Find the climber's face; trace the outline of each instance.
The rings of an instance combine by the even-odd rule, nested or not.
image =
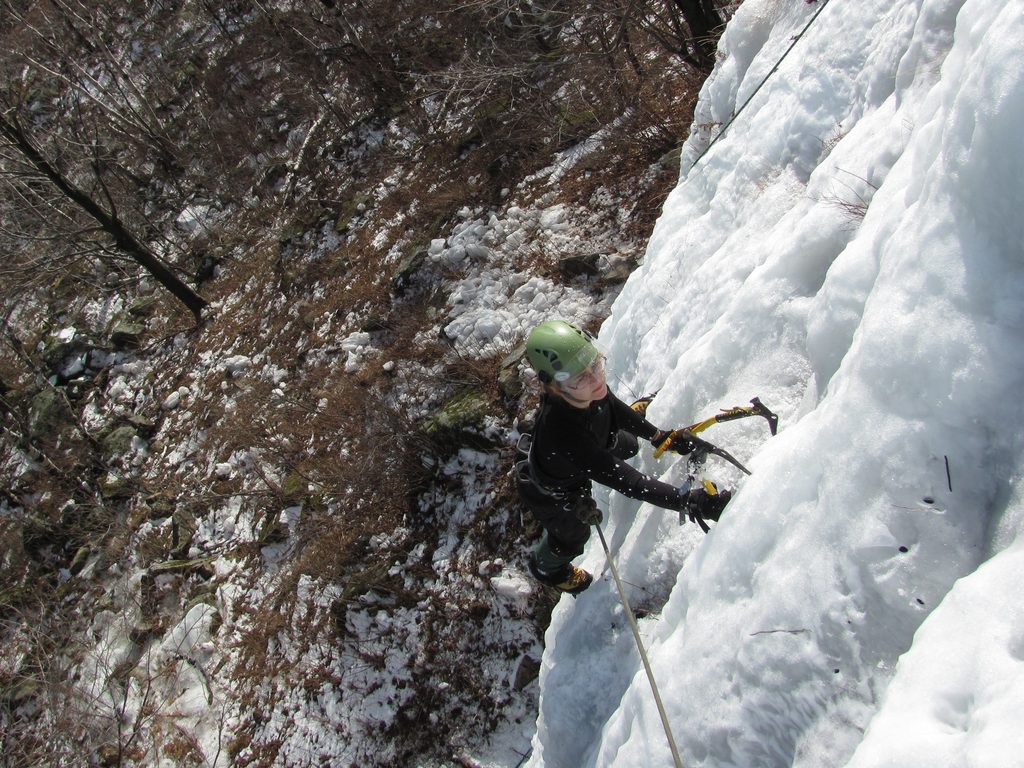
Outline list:
[[[605,374],[605,357],[599,354],[591,365],[581,373],[559,384],[559,386],[565,395],[575,401],[587,403],[604,398],[607,393],[607,388]]]

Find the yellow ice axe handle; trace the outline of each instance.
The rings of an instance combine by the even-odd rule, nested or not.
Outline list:
[[[659,458],[670,446],[673,438],[681,433],[687,433],[686,437],[694,444],[694,453],[702,453],[716,455],[732,464],[746,474],[752,474],[746,467],[727,451],[689,433],[688,429],[673,430],[657,447],[654,453],[654,458]]]
[[[698,434],[714,424],[754,416],[761,416],[768,421],[770,432],[773,436],[777,433],[778,416],[764,405],[758,397],[751,399],[751,406],[739,406],[728,409],[724,409],[719,413],[709,418],[691,425],[685,429],[694,434]]]
[[[699,444],[703,442],[693,436],[707,429],[714,424],[754,416],[761,416],[768,421],[770,431],[773,436],[777,433],[778,416],[764,405],[756,396],[751,401],[751,406],[739,406],[723,410],[714,416],[693,424],[687,427],[671,431],[656,447],[654,458],[660,458],[670,446],[673,439],[685,433],[687,438]],[[708,451],[731,461],[738,466],[743,467],[720,449]],[[708,442],[703,445],[713,447]]]
[[[669,448],[675,438],[682,436],[692,439],[692,435],[689,428],[675,429],[668,433],[660,443],[655,447],[654,458],[660,458]]]

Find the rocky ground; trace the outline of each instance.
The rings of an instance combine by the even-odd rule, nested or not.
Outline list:
[[[472,119],[428,130],[402,110],[376,111],[372,119],[343,125],[322,114],[299,120],[270,117],[272,140],[245,162],[260,169],[260,184],[239,195],[194,196],[171,216],[173,237],[193,254],[199,293],[211,303],[200,324],[150,279],[124,281],[124,268],[101,265],[20,296],[7,310],[2,360],[3,496],[0,501],[3,721],[4,765],[81,764],[132,765],[275,765],[516,764],[532,732],[543,629],[554,600],[524,577],[523,558],[536,531],[516,505],[509,472],[515,457],[516,424],[536,403],[517,346],[534,323],[556,314],[596,328],[637,260],[664,196],[678,177],[671,150],[686,130],[660,116],[685,111],[701,80],[693,71],[651,51],[647,99],[608,120],[575,123],[573,137],[538,134],[536,151],[509,159]]]

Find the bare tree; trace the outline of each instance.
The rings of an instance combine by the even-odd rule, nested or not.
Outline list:
[[[199,321],[208,302],[186,284],[124,223],[97,167],[93,164],[95,186],[102,191],[105,200],[101,201],[73,181],[45,156],[24,128],[11,108],[0,114],[0,134],[6,142],[1,146],[8,165],[4,172],[4,180],[21,201],[44,219],[51,216],[63,223],[74,219],[65,206],[70,205],[92,221],[93,226],[66,232],[68,237],[103,233],[118,251],[136,262],[187,307]]]
[[[697,64],[701,69],[710,70],[714,63],[717,39],[724,21],[712,0],[673,0],[674,4],[681,14],[689,29],[692,54]]]
[[[127,280],[133,279],[130,264],[140,266],[189,309],[198,321],[208,302],[178,276],[174,266],[156,252],[153,243],[165,237],[153,214],[166,218],[190,196],[183,162],[172,138],[169,103],[181,98],[161,67],[153,67],[145,76],[146,88],[132,69],[130,49],[102,31],[115,27],[130,11],[121,7],[92,8],[78,0],[46,0],[30,3],[2,0],[0,76],[5,82],[0,98],[0,205],[4,206],[0,238],[9,256],[1,269],[8,291],[44,285],[56,275],[84,276],[98,260]]]

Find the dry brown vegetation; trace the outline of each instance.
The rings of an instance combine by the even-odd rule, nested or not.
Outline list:
[[[506,470],[512,448],[479,430],[428,431],[427,422],[452,398],[473,391],[505,430],[532,402],[502,393],[495,373],[509,349],[459,353],[441,333],[451,273],[427,264],[396,283],[401,263],[451,231],[462,208],[497,211],[507,204],[565,203],[578,225],[613,233],[637,255],[677,174],[670,155],[685,136],[696,94],[708,66],[706,45],[693,45],[681,9],[710,3],[622,2],[526,4],[505,0],[448,3],[370,2],[221,3],[124,0],[97,8],[79,0],[0,0],[0,114],[24,128],[44,153],[211,304],[200,325],[172,295],[159,290],[103,229],[30,170],[11,144],[0,146],[0,246],[6,254],[0,291],[0,543],[0,638],[29,661],[0,663],[0,743],[7,766],[72,764],[77,739],[91,744],[94,763],[131,764],[148,754],[143,738],[182,764],[202,764],[194,738],[170,725],[135,721],[131,741],[107,719],[34,719],[39,706],[64,707],[76,696],[73,687],[51,685],[89,646],[82,639],[98,609],[143,616],[132,629],[140,654],[190,606],[225,585],[206,558],[223,558],[240,593],[226,621],[223,677],[240,724],[223,742],[237,764],[275,765],[281,736],[267,725],[291,688],[339,687],[386,662],[383,649],[410,641],[383,618],[408,610],[419,644],[379,761],[442,759],[493,730],[514,694],[482,672],[478,661],[498,652],[513,660],[528,647],[506,647],[485,627],[523,618],[497,616],[484,560],[517,561],[534,531],[518,514]],[[465,558],[452,565],[458,591],[412,552],[437,549],[447,497],[464,491],[443,465],[468,444],[501,458],[483,471],[494,494],[458,532]],[[510,258],[513,269],[589,286],[597,299],[615,286],[564,272],[557,254],[528,243]],[[602,141],[554,187],[523,181],[597,133]],[[233,504],[235,534],[191,552],[200,524]],[[371,335],[373,360],[347,374],[341,340],[357,330]],[[360,647],[348,623],[352,611],[381,618],[378,643]],[[109,583],[134,568],[150,569],[140,595],[112,598]],[[539,592],[528,609],[541,627],[552,600]],[[210,213],[191,230],[175,222],[189,209]],[[278,544],[288,557],[270,568],[264,554]],[[293,530],[279,521],[285,509],[301,510]],[[224,367],[236,355],[250,360],[246,371]],[[161,405],[180,388],[186,388],[177,409]],[[152,568],[194,560],[165,576]],[[67,326],[81,329],[73,340],[58,339]],[[139,327],[118,339],[120,321]],[[434,739],[439,717],[449,738]],[[87,353],[84,370],[66,366]]]

